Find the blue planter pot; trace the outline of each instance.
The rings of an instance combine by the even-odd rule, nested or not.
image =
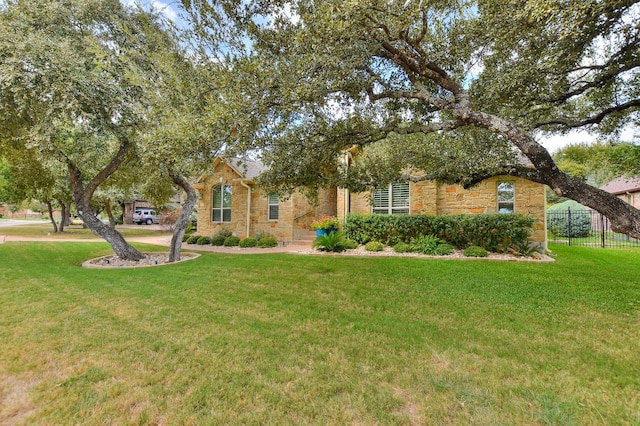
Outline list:
[[[319,238],[325,235],[329,234],[335,230],[332,228],[328,229],[317,229],[316,232],[316,238]]]

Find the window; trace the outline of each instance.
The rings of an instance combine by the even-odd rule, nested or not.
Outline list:
[[[276,194],[270,194],[268,197],[268,220],[278,220],[279,216],[279,196]]]
[[[230,222],[231,220],[232,187],[229,185],[220,185],[213,188],[212,193],[212,222]]]
[[[373,191],[373,213],[378,214],[400,214],[405,215],[409,214],[409,183],[397,183],[389,185],[387,188],[379,188]]]
[[[515,182],[498,182],[497,190],[498,206],[498,213],[506,213],[506,214],[515,212]]]

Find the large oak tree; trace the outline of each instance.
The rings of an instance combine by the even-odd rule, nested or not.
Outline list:
[[[261,148],[272,169],[266,180],[284,191],[298,185],[330,185],[339,177],[351,185],[397,179],[411,167],[428,171],[425,177],[471,185],[492,175],[514,175],[548,185],[558,194],[576,200],[608,216],[615,230],[640,238],[640,212],[617,198],[561,171],[540,141],[544,131],[561,133],[580,128],[613,138],[625,125],[638,125],[640,101],[640,6],[636,0],[587,0],[576,2],[553,0],[364,0],[360,1],[324,0],[263,1],[256,3],[193,0],[182,2],[206,39],[224,14],[245,36],[243,45],[254,64],[242,84],[258,110],[265,109],[260,133],[244,135],[247,145]],[[338,154],[351,145],[373,146],[371,167],[348,176],[339,173]]]

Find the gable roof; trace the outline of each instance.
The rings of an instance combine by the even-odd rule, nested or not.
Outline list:
[[[230,166],[242,179],[252,180],[259,176],[263,172],[267,170],[267,168],[261,161],[244,158],[245,159],[235,158],[225,159],[221,157],[217,157],[214,161],[214,169],[219,164],[223,162]]]
[[[636,192],[640,191],[640,176],[636,177],[629,177],[623,176],[613,180],[602,186],[600,188],[610,193],[615,195],[622,194],[629,192]]]

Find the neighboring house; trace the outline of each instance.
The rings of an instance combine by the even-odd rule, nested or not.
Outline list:
[[[600,187],[601,189],[617,196],[624,201],[636,208],[640,209],[640,177],[630,177],[632,178],[624,176],[617,178]]]
[[[324,214],[337,216],[343,221],[349,213],[428,214],[438,214],[519,213],[537,218],[531,240],[546,248],[546,199],[544,186],[521,178],[507,177],[495,177],[485,180],[470,190],[466,190],[457,185],[439,185],[430,181],[394,184],[365,193],[353,193],[345,189],[332,189],[321,192],[317,205],[312,205],[302,193],[297,192],[284,201],[279,199],[276,194],[265,194],[255,185],[255,178],[265,169],[261,162],[255,161],[224,160],[216,157],[211,173],[202,177],[196,187],[201,197],[198,204],[198,234],[212,235],[221,229],[228,229],[240,237],[252,236],[261,231],[271,232],[281,243],[288,244],[309,234],[310,223]]]
[[[194,187],[200,192],[198,204],[198,235],[214,235],[219,231],[225,229],[242,238],[255,235],[261,232],[267,232],[275,236],[280,243],[289,244],[309,236],[311,222],[323,215],[336,215],[336,189],[321,191],[317,205],[313,205],[302,193],[296,192],[286,199],[280,199],[277,194],[266,194],[257,187],[254,180],[265,168],[260,161],[231,159],[227,160],[217,157],[213,163],[211,174],[203,176]]]

